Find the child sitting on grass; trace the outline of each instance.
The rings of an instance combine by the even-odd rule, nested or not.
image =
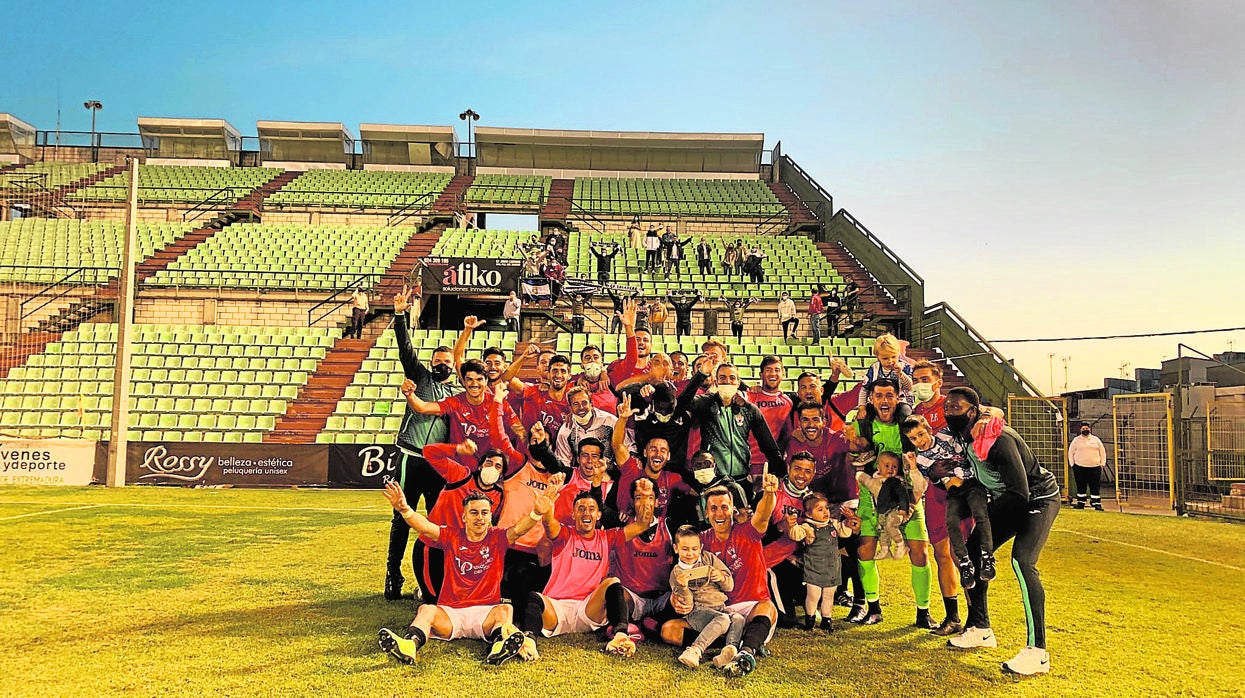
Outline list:
[[[674,543],[678,559],[669,576],[673,595],[694,606],[686,618],[688,625],[699,633],[694,642],[679,656],[678,661],[691,669],[697,667],[706,649],[716,640],[724,635],[726,645],[713,661],[714,667],[721,668],[733,662],[746,620],[741,614],[727,612],[725,606],[727,595],[734,587],[733,575],[721,560],[711,552],[703,550],[699,533],[691,525],[683,525],[676,531]]]
[[[910,519],[917,503],[924,494],[926,487],[926,480],[916,469],[914,464],[908,468],[906,481],[900,471],[900,457],[893,452],[885,451],[877,455],[877,474],[871,475],[860,471],[856,476],[858,484],[868,490],[874,499],[874,505],[877,516],[879,533],[875,560],[890,557],[901,559],[907,555],[907,547],[902,535],[902,528]]]

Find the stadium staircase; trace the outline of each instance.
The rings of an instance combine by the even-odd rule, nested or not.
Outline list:
[[[125,173],[128,168],[126,164],[122,164],[111,167],[96,174],[83,179],[61,188],[57,192],[57,197],[63,198],[79,190],[93,185],[111,177]]]
[[[372,306],[392,307],[391,298],[398,293],[411,277],[420,261],[429,256],[444,230],[444,224],[439,224],[426,232],[416,233],[410,237],[400,252],[393,260],[382,276],[373,293]]]
[[[315,443],[317,434],[324,430],[330,417],[380,336],[384,333],[392,316],[386,314],[375,317],[365,326],[362,339],[339,338],[309,376],[306,384],[300,388],[296,398],[288,403],[286,412],[278,418],[272,430],[264,435],[263,443],[305,444]]]
[[[770,182],[768,186],[778,199],[788,210],[791,222],[791,231],[820,228],[821,222],[794,193],[788,185],[780,182]]]
[[[90,186],[106,178],[126,171],[126,165],[117,165],[63,186],[46,189],[40,184],[35,186],[46,195],[46,200],[41,200],[38,196],[30,198],[24,202],[32,207],[33,215],[48,218],[82,218],[66,201],[66,196],[78,190]],[[11,166],[14,170],[23,166]],[[4,168],[0,173],[11,170]]]
[[[569,216],[571,209],[571,204],[574,194],[574,180],[566,179],[553,179],[551,183],[549,193],[540,212],[541,221],[555,221],[565,223]]]
[[[901,307],[894,299],[890,297],[863,265],[839,243],[816,242],[816,246],[822,254],[845,279],[855,282],[860,292],[857,305],[860,311],[851,328],[844,331],[849,334],[853,330],[861,327],[870,320],[886,320],[901,321],[909,318],[909,312]]]
[[[473,175],[458,175],[453,178],[433,204],[432,209],[433,214],[453,214],[465,197],[465,193],[475,179]]]
[[[286,171],[279,174],[271,180],[257,188],[246,196],[238,200],[231,208],[231,212],[241,213],[240,217],[251,217],[258,218],[264,200],[301,175],[303,172],[293,171]]]

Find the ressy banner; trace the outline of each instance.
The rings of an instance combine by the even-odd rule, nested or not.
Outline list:
[[[424,292],[472,295],[503,295],[517,288],[521,267],[521,259],[464,258],[427,257],[424,262],[421,278]]]
[[[225,485],[276,485],[280,486],[301,485],[324,486],[328,480],[328,449],[325,445],[236,444],[197,442],[168,442],[162,443],[128,442],[126,482],[137,484],[196,486]]]

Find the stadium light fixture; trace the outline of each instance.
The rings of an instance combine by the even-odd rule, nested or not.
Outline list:
[[[96,131],[96,115],[99,110],[103,108],[102,102],[98,100],[88,100],[83,103],[84,108],[91,112],[91,144],[93,156],[93,161],[97,161],[98,157],[98,147]]]
[[[473,122],[480,120],[480,114],[469,108],[459,115],[460,120],[466,121],[468,128],[468,150],[470,154],[474,155],[473,138]]]

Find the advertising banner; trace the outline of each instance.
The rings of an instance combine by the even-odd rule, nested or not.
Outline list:
[[[38,485],[85,486],[91,483],[94,469],[96,444],[92,441],[51,439],[47,440],[5,440],[0,440],[0,485]]]
[[[331,487],[341,487],[371,489],[383,489],[387,477],[399,481],[400,475],[398,469],[401,465],[403,453],[394,445],[359,444],[357,445],[335,444],[329,447],[328,466],[328,482]]]
[[[424,261],[422,273],[422,284],[425,292],[467,295],[503,295],[517,288],[521,267],[521,259],[427,257]]]
[[[126,482],[133,484],[148,484],[194,486],[233,485],[241,486],[270,485],[280,486],[301,485],[323,486],[327,482],[328,449],[325,445],[246,444],[200,442],[128,442]]]

